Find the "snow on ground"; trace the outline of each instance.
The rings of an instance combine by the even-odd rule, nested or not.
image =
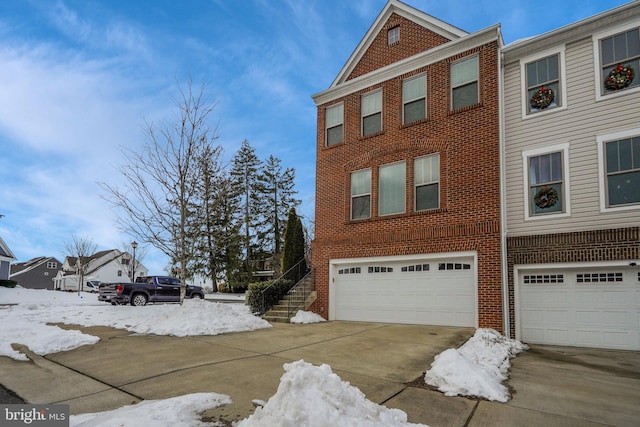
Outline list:
[[[417,426],[422,424],[407,423],[407,415],[404,411],[385,407],[368,400],[359,389],[341,380],[339,376],[333,373],[329,365],[315,366],[301,360],[284,365],[285,373],[282,377],[276,394],[270,398],[264,406],[256,409],[253,415],[239,422],[236,427],[289,426],[348,426],[353,427],[378,426],[382,427]]]
[[[211,426],[211,424],[201,422],[199,414],[207,410],[232,403],[231,399],[225,395],[213,393],[195,393],[162,400],[151,400],[143,401],[135,405],[131,405],[109,411],[76,415],[71,415],[69,421],[71,427],[129,426],[133,427],[140,426],[168,427],[193,426]]]
[[[61,323],[88,326],[104,325],[140,333],[182,336],[193,335],[214,335],[228,332],[245,331],[270,327],[269,323],[251,314],[244,304],[224,304],[198,300],[186,300],[184,305],[170,304],[141,307],[115,306],[97,301],[97,294],[63,292],[0,287],[0,354],[20,360],[28,360],[24,355],[12,349],[11,343],[25,344],[35,353],[43,355],[97,342],[98,338],[73,330],[65,330],[45,323]],[[420,426],[408,423],[406,412],[375,404],[368,400],[360,390],[341,380],[328,365],[314,366],[301,360],[284,365],[285,372],[276,393],[250,417],[240,422],[236,427],[269,426],[314,426],[342,425],[375,427]],[[492,329],[478,329],[473,337],[458,349],[449,349],[438,355],[425,375],[425,381],[448,395],[474,396],[505,402],[510,398],[507,388],[501,383],[507,378],[511,358],[528,347],[518,341],[507,339]],[[106,412],[70,416],[71,426],[129,426],[148,425],[184,427],[216,425],[201,422],[199,414],[208,409],[212,409],[232,402],[228,396],[211,393],[196,393],[168,399],[147,401]],[[319,320],[307,312],[300,312],[295,316],[306,323]]]
[[[316,313],[300,310],[299,310],[294,317],[290,318],[290,323],[299,324],[306,324],[317,323],[327,321],[322,317]]]
[[[475,396],[506,403],[510,398],[510,394],[506,386],[501,383],[508,378],[508,373],[510,366],[510,359],[516,356],[519,352],[527,350],[528,346],[514,339],[508,339],[493,329],[478,329],[472,338],[470,339],[458,349],[449,349],[436,356],[431,368],[425,375],[425,382],[437,388],[448,396]]]
[[[76,330],[66,330],[46,323],[59,323],[86,326],[107,326],[139,333],[176,336],[213,335],[232,332],[246,331],[272,327],[268,322],[251,314],[249,307],[242,304],[229,304],[215,303],[197,299],[184,301],[184,305],[174,304],[148,305],[144,307],[122,306],[114,306],[97,300],[97,295],[88,293],[70,293],[55,291],[0,287],[0,304],[17,304],[9,306],[0,306],[0,356],[5,355],[18,360],[27,360],[26,356],[10,347],[12,343],[24,344],[37,354],[41,355],[73,349],[83,345],[93,344],[100,339]]]

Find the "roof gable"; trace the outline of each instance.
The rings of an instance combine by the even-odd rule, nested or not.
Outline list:
[[[332,88],[346,81],[435,47],[468,35],[468,33],[447,23],[409,6],[397,0],[389,0],[331,85]],[[390,46],[387,43],[387,30],[400,26],[400,41]]]
[[[16,259],[15,255],[13,253],[1,237],[0,238],[0,257],[2,257],[12,259]]]

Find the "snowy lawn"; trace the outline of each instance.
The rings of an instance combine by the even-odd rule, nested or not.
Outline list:
[[[43,355],[97,342],[99,338],[73,330],[64,330],[46,323],[59,323],[89,326],[109,326],[139,333],[180,336],[211,335],[271,327],[269,323],[251,314],[246,306],[239,304],[221,304],[198,300],[186,300],[183,306],[173,304],[139,307],[122,306],[116,307],[97,301],[96,294],[0,288],[0,355],[27,361],[26,356],[12,349],[11,343],[25,344],[35,353]],[[330,426],[339,425],[376,427],[421,426],[407,422],[407,413],[397,409],[391,409],[368,400],[360,390],[341,380],[328,365],[314,366],[301,360],[283,365],[285,372],[276,393],[249,417],[239,422],[236,427],[268,426]],[[508,389],[501,383],[508,377],[509,359],[528,347],[517,341],[507,339],[494,330],[478,329],[475,335],[460,348],[447,350],[438,355],[425,375],[425,381],[449,395],[474,396],[504,402],[509,399]],[[70,416],[70,426],[131,426],[146,425],[179,427],[217,425],[201,422],[199,413],[231,403],[230,396],[213,393],[195,393],[163,400],[151,400],[105,412]],[[313,323],[323,321],[322,317],[300,310],[294,318],[297,323]]]
[[[0,356],[4,355],[19,360],[28,360],[25,355],[16,351],[11,347],[12,343],[24,344],[37,354],[44,355],[55,352],[66,351],[82,346],[96,343],[99,338],[73,330],[66,330],[46,323],[59,323],[86,326],[107,326],[139,333],[176,336],[215,335],[232,332],[247,331],[272,327],[268,322],[251,314],[249,308],[243,304],[230,304],[214,303],[199,299],[185,300],[183,305],[172,304],[149,305],[144,307],[122,306],[113,306],[108,303],[97,301],[97,294],[24,289],[0,287],[0,304],[17,304],[8,306],[0,306]]]

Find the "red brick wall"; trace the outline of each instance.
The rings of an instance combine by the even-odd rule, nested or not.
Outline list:
[[[390,17],[386,24],[380,32],[375,38],[356,66],[347,78],[349,80],[417,54],[450,41],[444,37],[428,30],[414,22],[400,16],[394,13]],[[400,27],[400,40],[391,46],[388,46],[388,30],[398,26]]]
[[[312,309],[326,317],[328,312],[328,261],[333,258],[343,258],[464,251],[478,251],[479,325],[502,330],[501,274],[500,263],[499,129],[498,88],[498,44],[494,42],[437,63],[427,65],[410,73],[318,107],[316,210],[315,238],[312,264],[315,270],[318,298]],[[457,111],[450,111],[449,67],[451,61],[476,52],[480,59],[480,103]],[[413,158],[440,152],[441,167],[440,180],[441,191],[440,208],[434,211],[414,212]],[[377,217],[378,166],[402,160],[406,160],[406,213],[382,217]],[[427,72],[427,119],[411,125],[402,125],[402,80],[407,76]],[[350,221],[350,172],[365,168],[372,168],[371,219],[358,221]],[[360,136],[360,95],[377,87],[383,89],[383,131],[365,138]],[[331,147],[324,147],[324,108],[338,102],[344,102],[344,142]],[[372,65],[362,66],[364,71],[375,68],[375,54],[380,56],[380,64],[386,63],[385,55],[372,49],[366,56]]]

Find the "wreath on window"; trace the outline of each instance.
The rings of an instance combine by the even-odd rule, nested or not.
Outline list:
[[[611,71],[605,81],[605,87],[609,90],[613,91],[623,89],[630,85],[635,75],[633,68],[629,66],[623,66],[619,63],[617,67],[612,70]]]
[[[557,190],[552,187],[544,186],[536,192],[534,198],[534,202],[539,208],[544,209],[552,207],[557,203],[558,198],[558,194]]]
[[[530,100],[531,107],[535,109],[544,109],[548,107],[554,100],[555,96],[554,91],[550,88],[545,88],[543,85],[539,90],[534,93]]]

